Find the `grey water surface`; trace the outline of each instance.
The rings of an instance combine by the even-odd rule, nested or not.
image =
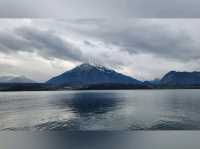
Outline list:
[[[103,130],[107,131],[118,130],[200,130],[200,90],[183,90],[129,90],[85,91],[62,91],[18,92],[0,92],[0,130],[67,130],[71,131],[78,130]]]

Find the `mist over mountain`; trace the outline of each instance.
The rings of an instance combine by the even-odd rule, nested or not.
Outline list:
[[[0,76],[0,83],[35,83],[37,82],[24,76]]]
[[[87,63],[83,63],[85,64],[80,65],[73,69],[62,74],[47,81],[48,84],[62,85],[77,86],[89,85],[100,84],[131,84],[138,85],[143,83],[131,77],[124,75],[113,70],[107,68],[103,66],[100,66]]]
[[[0,76],[0,82],[2,83],[6,83],[13,79],[15,77],[11,76]]]

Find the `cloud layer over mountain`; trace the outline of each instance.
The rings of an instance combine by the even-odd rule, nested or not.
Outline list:
[[[40,81],[46,80],[55,75],[70,69],[81,63],[88,62],[96,63],[110,67],[139,79],[145,80],[160,77],[168,71],[173,70],[184,70],[191,71],[200,69],[200,32],[199,27],[200,23],[199,19],[140,19],[122,19],[112,20],[104,18],[100,19],[93,19],[64,20],[54,19],[4,19],[0,20],[0,63],[1,75],[10,74],[25,75]]]

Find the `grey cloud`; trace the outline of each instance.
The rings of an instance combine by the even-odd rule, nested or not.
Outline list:
[[[1,31],[0,34],[0,42],[1,52],[17,52],[21,51],[30,52],[36,52],[40,55],[44,57],[49,59],[56,58],[67,60],[81,61],[83,57],[82,56],[82,52],[76,47],[72,44],[64,40],[53,32],[46,30],[42,30],[31,27],[21,27],[19,28],[13,30],[15,31]]]
[[[10,0],[0,0],[0,17],[23,17],[36,18],[34,17],[70,18],[75,18],[82,17],[80,18],[101,17],[129,18],[132,17],[140,17],[147,18],[152,17],[179,18],[183,18],[200,17],[200,8],[199,10],[200,1],[198,0],[138,0],[89,0],[50,0],[52,1],[46,0],[20,0],[16,1]]]
[[[96,47],[97,46],[89,41],[85,40],[84,43],[84,44],[92,47]]]
[[[0,44],[1,52],[5,52],[7,53],[11,52],[12,54],[12,52],[26,49],[29,45],[29,43],[24,39],[18,36],[11,31],[7,31],[9,30],[5,31],[0,31]]]
[[[92,36],[101,40],[108,44],[118,45],[122,50],[127,51],[132,54],[142,53],[146,53],[155,55],[160,56],[164,58],[170,58],[183,61],[188,60],[193,60],[197,58],[200,59],[200,50],[199,52],[200,44],[194,38],[191,34],[184,30],[173,30],[169,27],[164,25],[154,24],[149,24],[148,20],[142,22],[135,20],[133,22],[129,22],[125,20],[124,22],[120,22],[107,21],[103,24],[99,25],[94,29],[90,30],[86,29],[85,31],[82,27],[82,30],[78,29],[81,34],[87,34],[88,36]]]
[[[73,21],[71,20],[57,20],[52,19],[48,20],[38,19],[30,21],[29,20],[25,27],[19,18],[21,23],[17,24],[17,20],[13,22],[9,21],[8,25],[1,23],[0,38],[0,54],[3,53],[1,63],[9,65],[0,65],[2,71],[1,74],[11,73],[16,74],[24,74],[37,80],[44,80],[67,70],[73,66],[82,62],[92,62],[104,65],[126,73],[134,77],[143,78],[141,79],[148,78],[158,77],[171,70],[190,71],[199,71],[200,51],[199,35],[200,31],[198,28],[200,21],[196,20],[197,21],[190,20],[188,24],[186,19],[180,22],[177,20],[170,20],[168,21],[159,19],[155,21],[148,19],[115,19],[81,19]],[[56,58],[65,60],[66,64],[60,61],[54,61],[56,68],[35,55],[30,58],[23,54],[15,55],[15,54],[21,51],[30,52],[30,53],[34,52],[43,57],[51,60]],[[38,68],[32,68],[31,65],[38,65]],[[4,56],[4,55],[8,56],[8,62]],[[67,37],[68,40],[62,37]],[[61,64],[59,69],[58,64]]]

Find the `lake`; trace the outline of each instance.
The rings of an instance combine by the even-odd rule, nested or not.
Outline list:
[[[123,90],[91,91],[58,91],[24,92],[0,92],[0,130],[77,130],[122,130],[200,130],[200,90],[185,90],[182,89],[178,90]]]

